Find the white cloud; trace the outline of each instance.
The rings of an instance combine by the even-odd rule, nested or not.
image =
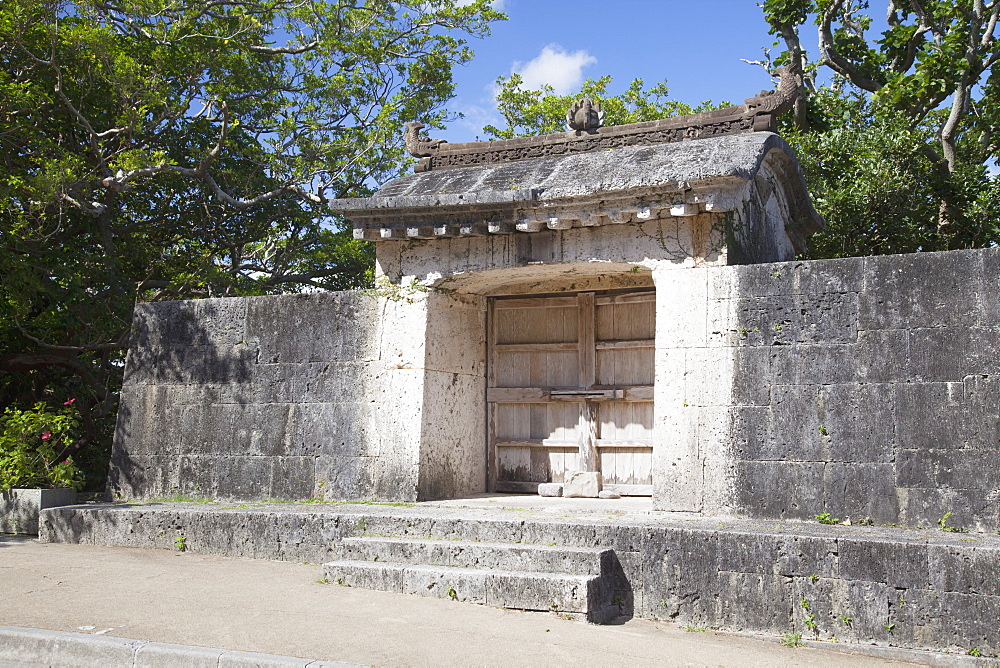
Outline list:
[[[535,90],[546,84],[551,85],[557,95],[566,95],[578,88],[583,80],[583,68],[596,63],[598,60],[583,50],[569,52],[556,43],[543,47],[538,56],[526,63],[518,61],[513,64],[512,71],[521,75],[524,89]]]

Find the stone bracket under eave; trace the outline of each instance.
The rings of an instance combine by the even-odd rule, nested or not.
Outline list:
[[[354,238],[368,241],[446,238],[534,232],[630,223],[669,217],[689,217],[704,213],[722,213],[733,210],[737,204],[737,191],[746,182],[736,178],[723,178],[700,184],[678,184],[679,190],[650,189],[550,200],[540,199],[544,191],[528,189],[509,193],[480,192],[474,197],[459,195],[442,195],[429,202],[423,197],[362,198],[338,201],[338,208],[353,225]]]

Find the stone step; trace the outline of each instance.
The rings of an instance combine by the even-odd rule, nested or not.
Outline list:
[[[608,573],[613,569],[614,551],[607,549],[550,546],[519,543],[501,543],[455,540],[399,538],[395,537],[365,536],[344,538],[337,546],[338,558],[350,561],[371,561],[444,566],[475,569],[599,576]]]
[[[513,609],[547,611],[580,615],[595,623],[603,623],[620,614],[618,606],[611,604],[612,593],[606,578],[596,575],[477,569],[449,566],[344,559],[324,564],[324,575],[329,582],[346,586],[456,600]]]

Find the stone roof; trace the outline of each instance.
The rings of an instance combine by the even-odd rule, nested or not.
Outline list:
[[[702,212],[730,212],[747,197],[742,188],[757,177],[765,161],[777,174],[795,218],[808,233],[824,226],[812,205],[793,151],[781,137],[771,132],[755,132],[650,146],[637,146],[411,174],[386,183],[373,197],[334,200],[330,207],[353,222],[357,239],[433,238],[476,234],[523,232],[629,222],[665,215],[689,216]]]

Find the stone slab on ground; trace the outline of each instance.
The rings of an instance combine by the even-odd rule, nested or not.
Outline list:
[[[45,508],[69,505],[76,503],[76,491],[67,488],[47,489],[23,489],[17,488],[0,490],[0,532],[38,535],[38,523],[40,511]]]
[[[575,472],[566,472],[563,487],[563,496],[570,498],[597,498],[601,490],[601,474],[598,472],[588,472],[579,471]]]
[[[549,545],[532,545],[521,543],[491,543],[479,541],[416,539],[370,536],[344,538],[338,545],[341,558],[349,560],[441,565],[486,570],[525,571],[582,575],[599,575],[611,557],[610,550]]]

